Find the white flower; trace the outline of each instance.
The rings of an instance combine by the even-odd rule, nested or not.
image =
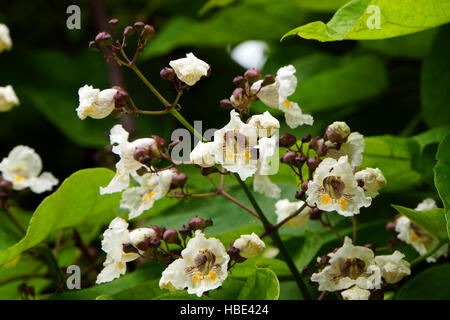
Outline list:
[[[132,230],[130,233],[129,231],[129,236],[130,244],[132,244],[136,249],[140,243],[148,239],[149,238],[154,237],[156,234],[155,230],[151,228],[147,227],[143,227]]]
[[[170,61],[169,65],[173,68],[178,78],[189,86],[193,86],[197,81],[199,81],[202,76],[206,76],[210,67],[207,63],[195,57],[192,53],[187,53],[186,58],[182,58],[175,60]]]
[[[395,229],[397,233],[397,238],[412,246],[420,255],[425,255],[433,246],[436,243],[437,239],[426,230],[420,226],[414,223],[409,218],[402,216],[396,219]],[[425,260],[429,263],[434,263],[442,256],[447,257],[449,249],[449,244],[445,243],[430,256]],[[431,198],[427,198],[420,203],[415,209],[417,211],[428,211],[437,208],[435,201]]]
[[[297,211],[300,207],[304,205],[304,201],[291,202],[287,199],[283,199],[276,202],[275,206],[276,210],[275,212],[277,216],[277,223],[282,221]],[[310,216],[309,213],[310,210],[309,207],[305,207],[298,215],[290,219],[286,224],[294,227],[298,227],[302,226],[308,222]]]
[[[114,97],[117,91],[116,89],[107,89],[100,91],[99,89],[95,89],[91,86],[86,85],[78,90],[79,100],[79,106],[76,110],[79,118],[82,120],[86,119],[88,116],[95,119],[101,119],[107,117],[114,110],[115,106],[115,102]]]
[[[20,103],[11,85],[7,85],[6,87],[0,87],[0,112],[5,112],[11,110],[12,108]]]
[[[58,184],[58,180],[51,173],[47,172],[41,173],[42,169],[42,161],[39,155],[30,147],[19,145],[14,148],[10,151],[9,155],[0,162],[0,171],[2,174],[4,179],[11,182],[14,190],[22,190],[29,187],[34,193],[42,193],[46,191],[50,191],[52,187]]]
[[[5,24],[1,24],[0,22],[0,52],[4,51],[5,50],[10,50],[12,47],[12,41],[10,37],[9,29]]]
[[[125,209],[129,209],[129,219],[132,219],[141,215],[145,211],[151,208],[156,200],[163,198],[169,191],[172,180],[174,174],[174,170],[163,170],[165,171],[154,173],[147,173],[141,176],[135,175],[134,179],[139,182],[140,186],[138,187],[133,187],[128,189],[123,192],[120,207]]]
[[[269,138],[263,137],[258,142],[259,157],[257,165],[257,170],[254,177],[253,184],[253,189],[258,192],[272,198],[280,198],[281,188],[271,181],[269,177],[271,167],[269,163],[271,159],[274,155],[277,147],[277,141],[276,137]]]
[[[339,140],[344,140],[349,136],[351,132],[350,128],[345,122],[341,121],[336,121],[327,127],[327,132],[331,133],[332,135],[336,135]]]
[[[124,219],[117,217],[110,224],[108,229],[103,234],[104,238],[102,241],[102,250],[108,254],[105,261],[103,270],[98,274],[96,282],[98,284],[111,281],[126,273],[126,263],[135,260],[140,256],[136,253],[125,253],[123,250],[123,244],[130,244],[130,233],[128,229],[128,224]]]
[[[261,86],[263,80],[259,80],[252,85],[251,90],[252,93],[256,93],[258,98],[263,102],[270,107],[282,110],[285,114],[286,122],[291,128],[295,128],[300,125],[304,124],[313,125],[313,119],[311,115],[305,114],[304,115],[297,103],[290,101],[286,98],[294,93],[297,85],[297,79],[294,74],[297,70],[291,65],[280,68],[277,72],[277,75],[275,79],[275,83],[262,87]]]
[[[322,161],[316,170],[312,181],[308,185],[308,189],[306,192],[308,205],[312,206],[317,205],[318,208],[325,211],[337,211],[340,215],[347,216],[352,216],[359,213],[359,208],[371,206],[371,197],[366,196],[363,189],[357,185],[357,182],[353,174],[353,170],[348,161],[348,156],[343,156],[337,161],[331,158],[327,158]]]
[[[233,247],[234,247],[240,250],[239,255],[245,258],[251,258],[255,257],[261,253],[265,248],[265,244],[259,237],[259,236],[254,233],[250,235],[241,235],[239,239],[234,242]]]
[[[200,166],[205,167],[211,167],[215,165],[216,163],[214,155],[216,151],[214,150],[217,148],[217,144],[213,142],[205,142],[205,143],[200,141],[191,152],[190,154],[190,158],[191,162]]]
[[[366,195],[375,198],[378,194],[378,190],[385,186],[387,182],[385,178],[380,169],[376,168],[366,168],[366,169],[356,172],[354,176],[357,181],[360,180],[365,184],[361,187],[365,190]]]
[[[350,238],[345,237],[343,246],[334,253],[329,253],[328,256],[330,257],[329,264],[318,273],[314,273],[311,277],[311,280],[319,283],[319,291],[337,291],[349,288],[356,285],[358,288],[368,290],[381,287],[381,273],[380,269],[375,263],[373,251],[368,248],[359,246],[354,246]]]
[[[427,198],[420,202],[415,209],[417,211],[426,211],[434,209],[438,208],[437,207],[435,200],[431,198]]]
[[[351,288],[343,291],[342,290],[341,294],[344,300],[367,300],[369,299],[371,294],[369,290],[359,288],[358,286],[355,286]]]
[[[171,263],[163,273],[159,285],[162,288],[166,288],[172,290],[182,290],[187,287],[189,294],[195,294],[200,297],[206,291],[212,290],[220,287],[228,275],[227,268],[229,258],[223,245],[218,239],[212,238],[206,239],[203,233],[199,230],[196,230],[194,238],[190,239],[186,247],[181,253],[182,257]]]
[[[326,140],[325,145],[328,147],[327,156],[333,158],[337,160],[342,156],[348,155],[350,163],[353,167],[360,166],[362,163],[362,155],[365,145],[364,136],[357,132],[352,132],[348,137],[346,141],[340,145],[339,149],[336,149],[336,144]]]
[[[376,264],[380,267],[382,276],[387,283],[391,284],[399,282],[404,277],[411,274],[410,266],[409,262],[402,259],[406,256],[399,251],[395,251],[392,255],[384,255],[376,256],[375,259]]]
[[[248,124],[257,128],[258,130],[258,137],[270,137],[280,128],[280,124],[278,120],[271,115],[267,110],[263,114],[255,115],[250,118],[247,122]]]
[[[253,175],[257,169],[257,159],[253,159],[252,153],[257,143],[257,129],[251,125],[243,123],[235,110],[231,110],[230,115],[230,121],[226,126],[219,130],[215,131],[214,136],[214,142],[217,146],[214,151],[214,154],[216,162],[221,164],[227,171],[238,173],[241,179],[244,180]]]
[[[156,142],[151,138],[144,138],[135,140],[132,142],[128,142],[128,132],[123,129],[122,125],[115,125],[110,132],[110,139],[112,146],[113,144],[112,152],[120,156],[120,160],[116,164],[116,174],[107,187],[104,188],[100,187],[100,194],[108,194],[122,191],[128,187],[130,182],[130,174],[136,175],[136,171],[145,166],[148,169],[145,165],[134,159],[134,153],[137,148],[147,148]]]

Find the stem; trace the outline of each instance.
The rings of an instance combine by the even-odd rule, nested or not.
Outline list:
[[[411,267],[415,265],[416,265],[430,256],[436,252],[440,247],[442,243],[438,240],[437,244],[430,250],[425,254],[414,259],[410,262]]]
[[[261,234],[260,238],[262,238],[268,235],[271,231],[279,229],[280,227],[290,220],[298,215],[307,205],[306,201],[302,206],[293,213],[278,223],[274,225],[272,230],[263,230],[265,231]]]
[[[341,241],[345,240],[343,238],[337,230],[337,229],[332,226],[330,222],[330,220],[326,212],[323,213],[323,214],[326,218],[327,222],[322,222],[324,221],[320,220],[322,224],[326,227],[330,228],[337,236]]]
[[[357,222],[355,217],[353,215],[351,218],[352,224],[353,234],[352,238],[353,236],[353,244],[357,243],[356,242],[357,234]]]
[[[252,214],[255,218],[259,219],[260,218],[257,212],[256,212],[239,201],[227,193],[225,190],[221,189],[218,192],[218,193],[231,201],[247,211]]]
[[[304,283],[299,272],[282,241],[276,229],[270,232],[270,236],[279,249],[293,276],[305,300],[311,300],[311,298],[307,288]],[[272,230],[273,226],[268,220],[261,209],[250,191],[245,183],[241,180],[239,176],[235,173],[234,175],[243,189],[253,206],[264,226],[266,230]]]
[[[8,208],[4,207],[4,211],[5,211],[8,217],[17,227],[25,236],[26,233],[26,229],[25,227],[16,216],[12,213],[10,211]]]

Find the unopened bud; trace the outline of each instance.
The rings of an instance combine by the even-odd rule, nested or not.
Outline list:
[[[275,83],[275,77],[271,74],[269,74],[265,76],[263,81],[261,85],[261,87],[262,87]]]
[[[183,239],[184,240],[185,240],[187,236],[192,236],[192,231],[190,227],[189,226],[183,225],[179,230],[179,232],[181,236]]]
[[[202,230],[212,225],[213,223],[211,218],[207,219],[206,220],[200,217],[197,216],[190,219],[188,224],[191,230]]]
[[[110,19],[108,23],[110,26],[114,26],[118,24],[119,22],[120,21],[116,18],[111,18],[113,19]]]
[[[129,101],[129,93],[122,88],[123,87],[117,86],[112,87],[117,90],[115,95],[114,96],[115,108],[117,109],[121,109],[127,106]]]
[[[152,225],[152,229],[156,232],[156,237],[161,238],[162,238],[163,235],[166,229],[165,227],[161,227],[154,225]]]
[[[164,232],[163,236],[163,239],[166,243],[171,244],[181,244],[181,242],[179,238],[177,230],[173,229],[168,229]]]
[[[148,25],[145,25],[140,35],[140,37],[144,38],[145,39],[153,38],[156,32],[153,26],[146,24]]]
[[[298,200],[302,200],[304,198],[305,192],[303,191],[296,191],[295,198]]]
[[[139,32],[143,29],[145,24],[143,23],[145,22],[139,21],[138,21],[133,24],[133,28],[138,32]]]
[[[349,135],[351,131],[350,130],[349,126],[344,122],[340,121],[336,121],[327,127],[325,135],[326,140],[337,143],[343,142]]]
[[[307,160],[307,165],[311,170],[315,170],[319,165],[321,161],[318,157],[312,157]]]
[[[0,191],[7,192],[12,190],[13,184],[9,181],[5,180],[1,180],[1,176],[0,179]]]
[[[108,45],[111,43],[112,39],[111,35],[107,32],[103,31],[103,32],[98,33],[95,39],[95,42],[99,45]]]
[[[182,142],[179,140],[175,140],[171,142],[168,146],[168,150],[170,150],[174,148],[174,147],[180,143]]]
[[[295,166],[299,169],[301,169],[303,165],[306,161],[306,157],[303,155],[299,156],[298,155],[295,159]]]
[[[288,148],[294,145],[297,141],[296,137],[290,134],[285,133],[287,134],[282,134],[279,139],[279,146],[283,147]]]
[[[245,80],[243,76],[237,76],[233,79],[233,83],[234,83],[236,87],[240,87],[243,88],[244,86]]]
[[[99,51],[99,49],[97,43],[94,41],[90,41],[89,44],[89,49]]]
[[[221,100],[220,101],[220,106],[225,109],[231,108],[235,108],[234,107],[232,103],[229,99],[223,99]]]
[[[319,208],[315,207],[311,209],[309,213],[310,215],[310,219],[313,220],[319,220],[321,215],[321,212]]]
[[[327,146],[323,143],[320,143],[318,146],[317,150],[316,151],[319,157],[320,156],[324,156],[326,155],[328,150]]]
[[[230,248],[227,249],[227,253],[231,258],[232,259],[238,263],[242,263],[243,262],[247,259],[239,255],[240,251],[239,249],[234,247],[233,245],[234,241],[233,241],[230,247]]]
[[[182,173],[175,173],[172,177],[172,185],[174,188],[183,187],[185,184],[188,178],[186,174]]]
[[[301,141],[304,143],[306,143],[310,141],[311,140],[311,136],[310,134],[306,134],[302,137]]]
[[[237,88],[233,91],[232,95],[236,100],[240,100],[242,97],[244,93],[244,92],[243,88]]]
[[[396,221],[391,221],[386,224],[385,228],[388,232],[395,233],[396,231]]]
[[[308,189],[309,181],[304,181],[301,185],[301,188],[305,193]]]
[[[322,138],[319,136],[315,136],[317,137],[314,137],[311,141],[309,145],[309,147],[315,150],[316,150],[318,146],[318,141]]]
[[[295,161],[296,156],[297,156],[296,152],[292,151],[288,151],[282,156],[280,160],[281,162],[289,165],[293,165]]]
[[[164,79],[169,81],[173,81],[175,78],[175,72],[172,68],[168,67],[164,67],[160,72],[160,76]]]
[[[261,72],[255,69],[248,69],[244,74],[244,78],[251,84],[257,81],[261,76]]]
[[[128,26],[124,29],[123,36],[126,37],[130,36],[134,34],[135,30],[133,27],[129,26]]]

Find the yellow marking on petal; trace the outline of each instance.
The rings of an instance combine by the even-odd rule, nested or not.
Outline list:
[[[250,153],[247,151],[245,151],[244,154],[246,159],[249,160],[250,158]]]
[[[419,239],[418,235],[414,233],[413,233],[410,238],[412,242],[417,242]]]
[[[324,204],[328,204],[331,199],[332,198],[328,195],[324,195],[322,198],[322,201]]]
[[[25,177],[19,175],[15,177],[15,180],[18,181],[22,181],[24,178]]]
[[[230,160],[234,158],[234,152],[230,150],[226,152],[226,157],[229,161]]]
[[[290,101],[286,99],[286,100],[283,101],[283,103],[286,108],[290,108],[291,106],[291,105]]]
[[[148,197],[148,199],[151,199],[155,194],[155,192],[149,192]]]
[[[118,175],[120,175],[120,172],[117,168],[116,173]]]
[[[124,265],[122,262],[119,262],[118,265],[119,269],[122,269],[120,270],[124,269],[125,266]]]
[[[346,210],[346,203],[344,199],[340,199],[340,204],[342,209],[345,210]]]
[[[89,108],[85,110],[85,113],[89,113],[87,114],[93,113],[94,109],[93,111],[93,108]]]
[[[211,272],[208,273],[209,276],[212,281],[215,281],[217,277],[216,273],[211,271]]]
[[[196,273],[193,277],[193,281],[195,285],[198,281],[200,276],[201,277],[204,275],[201,273]]]

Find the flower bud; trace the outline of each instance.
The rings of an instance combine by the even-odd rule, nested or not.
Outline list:
[[[163,235],[166,229],[165,227],[161,227],[154,225],[152,225],[152,229],[156,232],[156,237],[161,238],[162,238]]]
[[[128,105],[129,99],[129,93],[122,88],[123,87],[117,86],[112,87],[117,90],[115,96],[114,94],[115,109],[120,109],[124,108]]]
[[[311,141],[311,136],[310,134],[306,134],[302,137],[301,141],[304,143],[308,143],[307,142]]]
[[[175,140],[171,142],[168,146],[168,150],[170,150],[174,148],[174,147],[180,143],[182,142],[179,140]]]
[[[113,18],[109,20],[108,24],[111,26],[116,26],[119,22],[120,21],[116,18]]]
[[[349,126],[344,122],[340,121],[336,121],[327,127],[325,135],[325,139],[330,141],[332,142],[339,143],[345,141],[345,139],[349,136],[351,131],[350,130]]]
[[[315,170],[319,165],[321,161],[318,157],[312,157],[307,160],[307,166],[308,166],[310,170]]]
[[[262,87],[275,83],[275,77],[271,74],[269,74],[265,76],[263,82],[261,83],[261,87]]]
[[[145,39],[153,38],[156,32],[153,26],[146,24],[143,29],[140,35],[140,37],[141,37]]]
[[[124,253],[137,253],[136,247],[135,249],[132,244],[128,243],[127,244],[123,244],[122,247],[123,247],[122,249]]]
[[[200,167],[200,172],[203,176],[207,176],[213,173],[219,172],[217,168],[213,166],[214,167]]]
[[[396,231],[396,221],[391,221],[387,223],[385,227],[386,230],[391,233],[395,233]]]
[[[161,245],[161,241],[157,238],[155,237],[151,237],[146,240],[147,242],[148,240],[149,247],[153,248],[157,248]]]
[[[148,149],[142,148],[136,148],[133,154],[133,158],[137,161],[144,163],[148,162],[151,159],[148,153]]]
[[[169,67],[165,67],[160,71],[160,75],[164,80],[173,81],[175,78],[175,73],[174,69],[173,69]]]
[[[94,41],[90,41],[89,44],[88,48],[95,51],[99,51],[99,49],[97,43]]]
[[[304,181],[301,185],[301,188],[305,193],[308,189],[309,181]]]
[[[282,134],[279,139],[279,146],[283,147],[288,148],[292,146],[296,143],[297,140],[295,136],[285,133],[287,134]]]
[[[233,83],[237,86],[235,87],[239,87],[243,88],[244,86],[245,80],[243,76],[237,76],[233,79]]]
[[[297,157],[296,152],[292,151],[288,151],[282,156],[280,160],[281,162],[289,165],[293,165],[295,161],[296,155]]]
[[[305,194],[305,192],[303,191],[296,191],[295,198],[299,200],[302,200]]]
[[[235,108],[234,107],[232,103],[229,99],[223,99],[221,100],[220,101],[220,106],[225,109],[231,108]]]
[[[177,230],[173,229],[168,229],[164,232],[163,237],[163,239],[166,243],[171,244],[181,244]]]
[[[309,145],[309,147],[315,150],[316,150],[318,146],[318,141],[322,138],[319,136],[315,136],[317,137],[314,137],[311,141]]]
[[[183,240],[185,240],[187,236],[192,236],[192,231],[190,227],[185,225],[183,225],[179,230],[179,232]]]
[[[3,181],[1,175],[0,177],[0,191],[7,192],[11,191],[12,189],[13,184],[10,181],[4,180]]]
[[[261,72],[255,69],[248,69],[244,74],[244,78],[251,84],[257,81],[261,76]]]
[[[323,143],[319,143],[316,151],[319,157],[320,156],[324,156],[326,155],[328,150],[327,146]]]
[[[207,219],[206,220],[200,217],[197,216],[190,219],[188,224],[191,230],[202,230],[212,225],[213,223],[211,218]]]
[[[309,213],[311,221],[312,220],[319,220],[321,215],[321,212],[319,208],[315,207],[311,209]]]
[[[185,184],[188,178],[186,174],[182,173],[175,173],[172,177],[172,185],[174,188],[183,187]]]
[[[299,156],[298,155],[295,159],[295,166],[299,169],[301,169],[303,165],[306,161],[306,157],[303,155]]]
[[[107,32],[103,31],[103,32],[98,33],[95,39],[95,42],[99,45],[108,45],[111,43],[112,39],[111,35]]]
[[[232,92],[232,96],[237,100],[239,100],[243,97],[244,91],[244,89],[239,87],[239,88],[234,89],[233,94]]]
[[[133,24],[133,28],[138,32],[139,32],[143,29],[145,24],[141,21],[138,21]]]
[[[233,245],[234,241],[233,241],[230,248],[227,249],[227,253],[230,257],[232,259],[236,262],[239,263],[241,263],[247,260],[247,259],[239,255],[240,251],[239,249],[234,247]]]
[[[124,29],[123,36],[126,37],[130,36],[134,34],[135,30],[133,27],[129,26],[128,26]]]
[[[164,147],[166,144],[166,140],[161,137],[160,137],[156,135],[152,135],[152,137],[156,142],[158,145],[159,146]]]

